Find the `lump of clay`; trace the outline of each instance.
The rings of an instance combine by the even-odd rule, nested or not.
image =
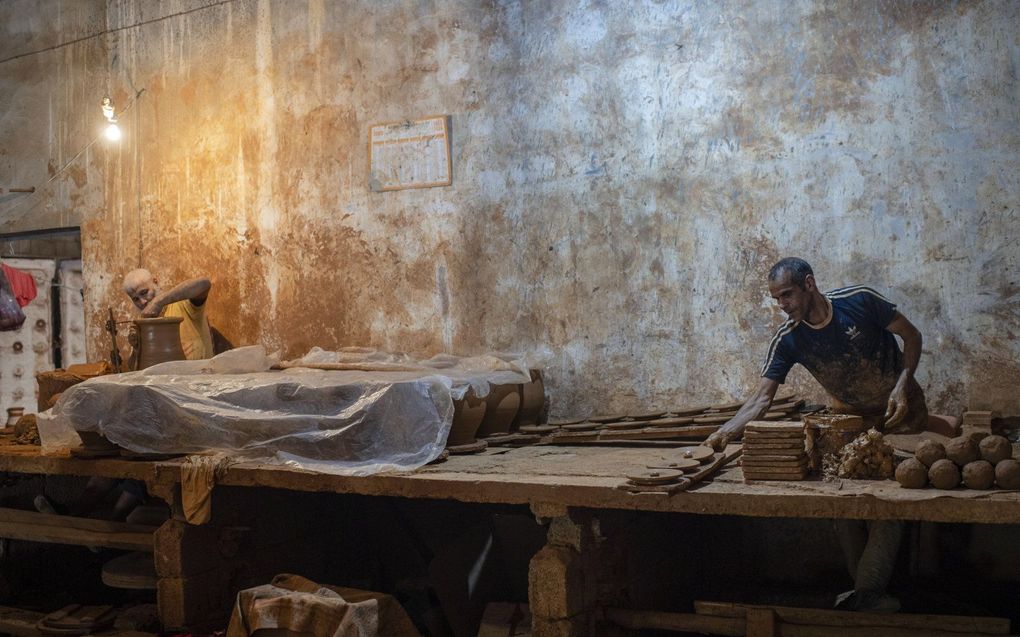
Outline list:
[[[845,446],[840,453],[837,475],[841,478],[860,479],[888,479],[894,477],[893,458],[893,449],[884,439],[883,435],[875,429],[870,429],[859,436]]]
[[[977,460],[964,466],[962,473],[963,482],[968,488],[980,490],[984,490],[990,488],[994,482],[995,472],[993,465],[985,460]]]
[[[929,467],[936,461],[946,457],[946,449],[940,442],[925,439],[921,441],[918,445],[915,452],[915,457],[927,467]]]
[[[928,472],[928,477],[932,485],[939,489],[952,489],[959,485],[961,477],[959,469],[952,460],[946,459],[941,459],[933,463]]]
[[[982,459],[987,461],[993,465],[993,466],[1004,460],[1011,458],[1012,454],[1012,448],[1008,439],[1002,436],[996,435],[992,435],[984,437],[979,444],[979,450]]]
[[[962,467],[980,458],[980,452],[977,444],[972,438],[964,436],[951,439],[945,446],[947,458]]]
[[[905,488],[914,489],[926,487],[928,480],[928,469],[922,462],[915,458],[909,458],[900,463],[895,472],[895,477],[899,484]]]
[[[1020,489],[1020,461],[1013,459],[1008,459],[999,462],[995,467],[995,479],[999,488],[1006,489]]]

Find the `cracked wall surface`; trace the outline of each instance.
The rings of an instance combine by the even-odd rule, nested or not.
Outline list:
[[[967,406],[1020,413],[1016,384],[1020,374],[1020,93],[1020,4],[1012,2],[636,2],[406,1],[136,0],[0,3],[0,163],[9,185],[36,185],[32,195],[0,194],[0,232],[81,224],[90,354],[101,358],[110,347],[102,328],[107,306],[131,314],[119,278],[141,264],[166,283],[203,274],[213,279],[210,319],[234,344],[262,343],[291,357],[318,346],[368,345],[418,353],[517,350],[543,366],[554,416],[626,411],[741,398],[753,387],[770,337],[782,318],[763,284],[766,271],[780,256],[799,255],[813,263],[822,288],[869,284],[893,299],[926,337],[919,376],[934,410],[957,412]],[[451,187],[376,193],[367,187],[367,132],[370,124],[432,114],[450,115],[454,182]],[[98,102],[108,93],[118,106],[124,137],[118,145],[95,139],[103,125]],[[790,375],[793,386],[819,398],[814,383],[803,371]]]

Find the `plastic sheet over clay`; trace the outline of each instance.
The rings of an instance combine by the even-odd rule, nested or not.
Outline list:
[[[69,430],[98,432],[117,445],[141,453],[185,454],[221,451],[248,459],[334,474],[359,475],[415,469],[437,458],[444,448],[453,418],[453,399],[464,394],[470,386],[483,397],[492,384],[521,383],[528,380],[523,363],[492,356],[467,358],[445,357],[442,369],[420,363],[421,371],[329,371],[296,367],[280,371],[269,370],[274,361],[257,346],[232,351],[206,361],[176,361],[154,366],[143,371],[97,377],[67,389],[57,403],[45,427],[53,444],[66,444]],[[326,353],[316,353],[314,358],[327,358]],[[54,447],[44,438],[43,447]]]

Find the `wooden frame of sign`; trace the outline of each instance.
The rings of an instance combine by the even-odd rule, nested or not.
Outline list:
[[[444,186],[452,185],[452,166],[448,116],[436,115],[422,118],[378,123],[370,125],[368,137],[368,180],[370,189],[375,192]]]

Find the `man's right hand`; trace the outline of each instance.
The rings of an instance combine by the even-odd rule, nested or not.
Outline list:
[[[705,445],[722,452],[735,436],[734,432],[725,430],[721,428],[706,438]]]
[[[25,322],[26,318],[16,300],[3,289],[0,293],[0,331],[10,331],[17,330]]]

